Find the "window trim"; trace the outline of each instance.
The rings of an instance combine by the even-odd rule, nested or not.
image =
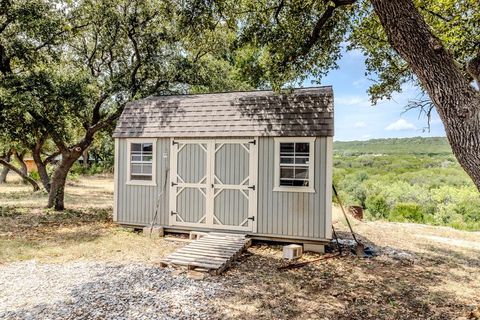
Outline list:
[[[137,138],[131,138],[127,140],[127,179],[126,184],[129,185],[152,186],[157,186],[156,179],[156,160],[157,156],[156,151],[157,143],[157,139]],[[152,143],[152,181],[144,180],[131,180],[131,147],[132,143]]]
[[[314,178],[315,174],[314,165],[315,143],[316,137],[278,137],[274,138],[275,144],[274,153],[275,151],[274,160],[274,186],[273,191],[278,192],[300,192],[315,193],[314,183],[315,179]],[[309,186],[280,186],[280,143],[292,143],[290,142],[305,143],[309,143],[309,163],[308,170],[309,177],[308,181]]]

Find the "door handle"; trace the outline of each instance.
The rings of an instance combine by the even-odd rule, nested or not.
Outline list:
[[[247,219],[253,221],[255,221],[255,217],[253,215],[252,217],[248,217]]]

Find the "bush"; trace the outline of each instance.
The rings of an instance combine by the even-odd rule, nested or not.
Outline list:
[[[33,171],[29,173],[29,177],[36,181],[39,181],[40,179],[40,177],[38,171]]]
[[[383,219],[387,218],[389,213],[390,209],[385,198],[381,195],[377,195],[369,197],[368,197],[366,201],[366,207],[368,215],[375,219]]]
[[[400,222],[417,222],[424,223],[424,216],[423,212],[422,207],[414,203],[397,203],[387,218],[391,221]]]

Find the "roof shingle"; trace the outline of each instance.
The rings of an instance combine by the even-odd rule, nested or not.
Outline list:
[[[292,93],[287,95],[283,94],[279,95],[271,91],[257,91],[151,97],[127,104],[119,120],[113,136],[117,138],[140,137],[222,137],[267,136],[333,136],[334,131],[333,112],[333,92],[331,87],[318,87],[314,88],[295,89]]]

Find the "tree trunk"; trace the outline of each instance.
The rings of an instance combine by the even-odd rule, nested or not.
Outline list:
[[[36,181],[31,178],[27,175],[26,176],[22,170],[17,168],[10,163],[5,161],[4,159],[0,159],[0,165],[7,167],[11,170],[15,172],[22,177],[23,181],[26,183],[30,183],[35,191],[38,191],[40,188],[36,182]]]
[[[6,179],[8,174],[10,170],[7,166],[3,166],[2,170],[0,174],[0,184],[3,184],[7,182]],[[10,162],[11,158],[11,151],[5,155],[4,159],[6,162]]]
[[[10,170],[9,168],[4,166],[2,169],[2,171],[0,173],[0,184],[3,184],[7,182],[7,178],[6,180],[8,174]]]
[[[39,148],[34,148],[32,151],[32,156],[37,167],[37,168],[42,184],[47,192],[50,192],[50,188],[51,184],[50,182],[50,178],[47,172],[46,164],[41,158],[41,147]]]
[[[89,167],[88,156],[89,158],[88,149],[87,149],[85,150],[84,150],[82,155],[83,159],[83,163],[82,164],[84,168],[88,168]]]
[[[49,198],[47,208],[53,208],[56,210],[64,210],[64,199],[65,187],[67,176],[69,171],[73,165],[78,159],[82,153],[82,150],[76,150],[62,153],[62,159],[56,168],[52,176],[49,194]]]
[[[480,93],[469,84],[466,78],[458,68],[449,52],[443,46],[440,40],[433,35],[412,0],[370,0],[379,19],[388,37],[389,42],[393,47],[409,65],[419,80],[424,90],[428,93],[438,112],[445,127],[447,137],[454,153],[460,164],[471,178],[480,192]]]
[[[20,169],[23,174],[27,176],[28,175],[28,171],[27,166],[24,161],[25,152],[19,153],[15,150],[14,153],[14,155],[20,165]]]

